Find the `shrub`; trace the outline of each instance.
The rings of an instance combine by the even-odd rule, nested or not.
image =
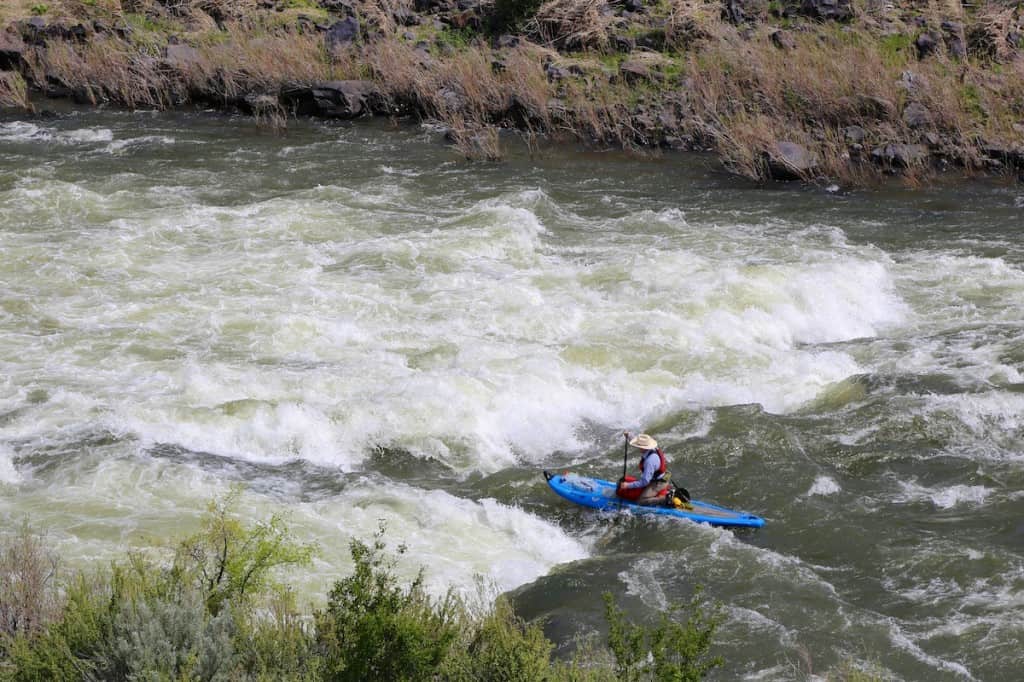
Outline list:
[[[322,679],[322,662],[311,623],[296,609],[294,594],[287,590],[282,590],[270,597],[262,613],[241,612],[237,622],[239,630],[235,640],[239,643],[239,664],[247,679],[271,682],[311,682]]]
[[[325,678],[331,680],[422,680],[432,678],[440,669],[459,633],[460,607],[452,594],[437,602],[424,591],[422,570],[407,588],[400,587],[393,571],[396,560],[384,556],[383,527],[375,535],[371,546],[354,539],[349,547],[356,567],[353,575],[338,581],[331,590],[326,610],[316,615],[319,644],[325,653]],[[399,547],[399,555],[406,549]]]
[[[613,595],[604,593],[605,613],[609,627],[608,644],[615,658],[615,666],[619,679],[624,681],[652,679],[662,681],[688,682],[701,679],[709,672],[723,663],[721,657],[712,657],[709,653],[714,633],[721,619],[716,607],[709,615],[706,611],[699,590],[685,609],[689,614],[683,623],[672,617],[684,609],[678,606],[671,607],[668,612],[661,613],[659,623],[655,626],[638,625],[627,621],[622,610],[615,605]]]
[[[57,568],[56,556],[46,550],[43,538],[32,533],[27,524],[23,524],[17,534],[4,539],[0,547],[0,637],[34,633],[39,630],[55,616],[57,607],[53,586]]]
[[[444,677],[452,681],[499,680],[506,682],[531,682],[535,680],[552,679],[552,664],[550,658],[553,645],[544,635],[540,625],[526,623],[515,614],[509,601],[500,596],[493,608],[478,625],[472,628],[470,640],[467,647],[457,647]]]
[[[281,515],[275,514],[267,521],[248,527],[234,516],[241,492],[241,488],[235,488],[222,499],[211,502],[199,532],[183,541],[178,548],[172,570],[196,586],[205,597],[207,609],[215,616],[227,602],[242,602],[273,587],[272,570],[280,567],[309,565],[317,548],[312,544],[300,544],[292,541],[286,522]]]

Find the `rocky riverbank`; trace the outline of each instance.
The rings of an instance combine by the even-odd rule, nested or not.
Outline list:
[[[278,128],[295,115],[347,119],[370,115],[436,120],[447,127],[449,140],[469,158],[500,158],[499,129],[521,130],[533,145],[551,139],[578,139],[592,145],[639,149],[714,150],[729,170],[757,180],[782,179],[863,184],[890,173],[918,181],[943,170],[1024,174],[1024,10],[1019,2],[989,0],[966,7],[958,2],[870,2],[865,5],[843,0],[495,0],[56,0],[51,4],[11,0],[0,11],[0,106],[34,108],[34,93],[95,105],[108,103],[135,108],[199,105],[241,109]]]

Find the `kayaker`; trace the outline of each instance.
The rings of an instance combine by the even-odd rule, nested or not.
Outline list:
[[[616,495],[643,505],[650,505],[664,503],[664,496],[661,494],[670,488],[670,478],[664,453],[658,446],[657,441],[648,434],[640,434],[629,441],[629,445],[642,451],[639,468],[642,476],[638,479],[629,475],[619,480]]]

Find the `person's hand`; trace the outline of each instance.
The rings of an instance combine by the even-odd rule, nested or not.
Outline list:
[[[624,489],[625,479],[626,478],[622,477],[618,480],[617,485],[617,492],[621,492]]]

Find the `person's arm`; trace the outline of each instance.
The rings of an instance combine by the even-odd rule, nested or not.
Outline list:
[[[641,477],[639,480],[628,482],[622,484],[622,489],[632,489],[645,487],[651,483],[660,465],[660,458],[650,456],[645,459]]]

